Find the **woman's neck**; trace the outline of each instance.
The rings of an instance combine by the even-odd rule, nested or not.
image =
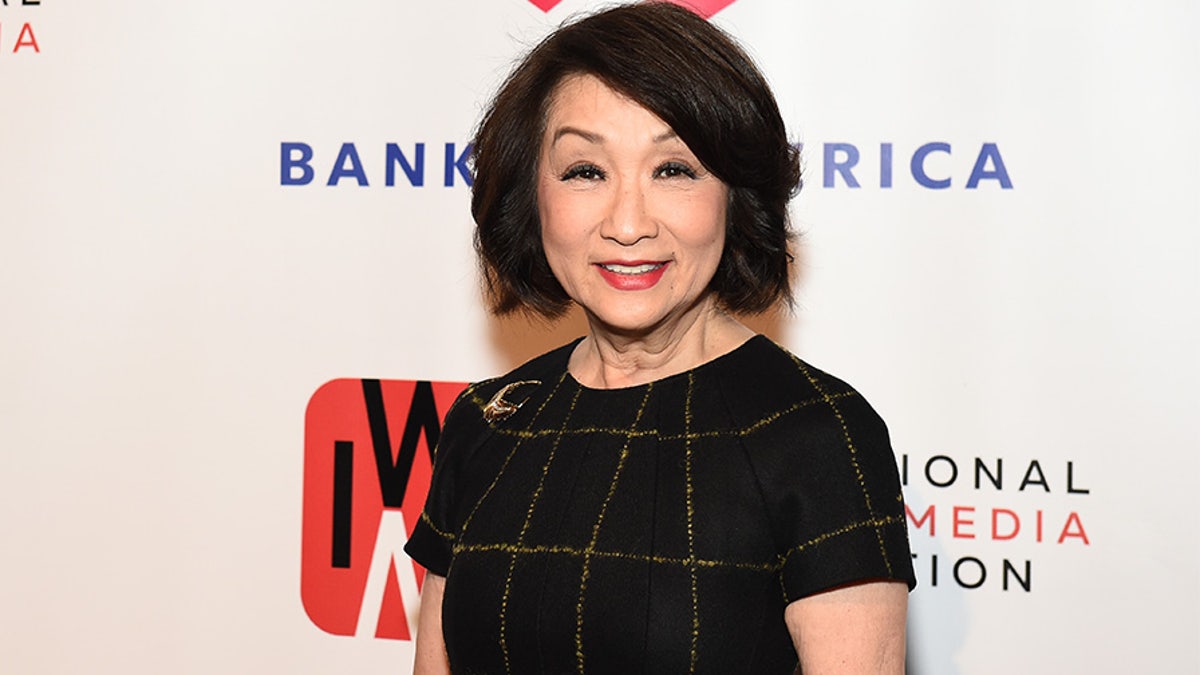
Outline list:
[[[734,350],[754,335],[753,331],[717,307],[714,301],[708,300],[688,315],[645,332],[629,333],[611,330],[589,314],[589,334],[573,351],[567,369],[577,381],[590,388],[609,389],[635,386],[687,371]]]

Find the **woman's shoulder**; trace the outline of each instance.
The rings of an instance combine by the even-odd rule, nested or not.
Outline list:
[[[759,334],[750,339],[735,352],[737,358],[720,360],[720,368],[723,385],[745,390],[756,390],[768,394],[785,398],[798,397],[802,398],[831,396],[835,398],[859,395],[856,389],[843,380],[811,364],[764,335]]]
[[[471,383],[460,395],[450,413],[456,422],[467,421],[463,418],[473,418],[486,422],[486,414],[489,406],[494,407],[496,397],[505,398],[506,388],[514,399],[528,394],[528,389],[544,382],[554,381],[562,376],[566,369],[570,354],[581,338],[571,342],[535,357],[502,375]]]
[[[754,429],[765,424],[791,426],[799,424],[811,429],[814,424],[836,428],[843,426],[876,428],[883,426],[882,420],[858,390],[842,379],[814,366],[769,338],[758,334],[736,351],[737,358],[722,360],[715,373],[715,387],[740,426]]]

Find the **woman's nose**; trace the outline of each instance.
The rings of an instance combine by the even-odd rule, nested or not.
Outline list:
[[[659,231],[656,219],[652,217],[649,211],[644,188],[637,180],[621,182],[615,189],[607,215],[601,227],[601,236],[625,246],[631,246],[643,239],[655,237]]]

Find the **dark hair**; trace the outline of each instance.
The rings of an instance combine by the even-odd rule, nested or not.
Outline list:
[[[535,47],[506,79],[481,121],[473,142],[472,214],[476,222],[475,241],[492,310],[500,315],[521,309],[547,317],[559,316],[571,301],[551,271],[542,246],[536,187],[539,156],[549,102],[559,83],[571,75],[590,74],[655,114],[673,129],[704,166],[727,185],[730,191],[724,252],[709,287],[720,305],[733,312],[763,312],[782,298],[790,303],[788,202],[801,186],[798,152],[788,141],[778,106],[762,74],[729,35],[688,10],[666,2],[647,2],[605,10],[559,28]]]

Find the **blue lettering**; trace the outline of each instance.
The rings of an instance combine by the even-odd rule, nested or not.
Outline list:
[[[385,146],[385,185],[389,187],[406,183],[414,187],[424,187],[426,177],[426,142],[416,142],[409,145],[389,141]],[[862,184],[854,172],[864,157],[855,143],[823,143],[823,169],[822,182],[824,188],[861,188]],[[933,141],[919,146],[911,155],[910,170],[914,182],[927,189],[943,190],[952,187],[953,175],[946,173],[946,159],[935,159],[931,177],[930,157],[936,153],[952,154],[951,142]],[[311,185],[315,178],[314,146],[303,142],[280,142],[279,181],[282,186]],[[965,185],[966,189],[977,189],[982,181],[993,180],[1004,190],[1013,190],[1013,183],[997,143],[982,143]],[[367,187],[370,181],[355,142],[345,142],[340,145],[326,182],[327,186],[337,186],[345,179],[353,179],[358,186]],[[470,163],[473,147],[468,143],[444,142],[444,187],[474,184]],[[879,142],[879,189],[893,189],[896,184],[896,150],[894,142]],[[795,144],[796,149],[803,151],[805,145]]]
[[[892,188],[892,174],[893,164],[892,160],[893,154],[893,144],[884,142],[880,146],[880,188]]]
[[[468,187],[473,186],[473,180],[467,165],[473,146],[468,143],[461,154],[456,155],[456,147],[454,143],[445,143],[445,163],[444,184],[447,188],[454,186],[456,170],[463,179]]]
[[[950,154],[951,150],[950,144],[942,142],[931,142],[920,146],[913,155],[910,167],[913,178],[922,186],[932,189],[944,189],[951,186],[951,178],[936,180],[929,177],[924,168],[925,157],[934,152],[942,152]]]
[[[824,148],[824,164],[823,187],[830,188],[835,187],[835,172],[841,175],[848,187],[855,188],[860,187],[859,183],[852,173],[852,168],[858,163],[860,155],[858,149],[853,144],[845,143],[825,143]],[[838,161],[838,153],[844,153],[845,161]]]
[[[386,171],[385,182],[386,186],[395,186],[395,167],[398,162],[407,177],[410,184],[417,187],[424,185],[424,166],[425,148],[424,143],[415,143],[414,165],[410,165],[402,151],[396,143],[386,143]]]
[[[310,163],[313,156],[313,151],[311,146],[305,143],[291,142],[281,142],[280,177],[280,185],[308,185],[314,179],[314,171]],[[300,176],[295,178],[292,171],[296,168],[300,168]],[[299,152],[299,157],[294,157],[295,152]]]
[[[1002,189],[1012,189],[1012,184],[1004,163],[997,146],[995,143],[984,143],[981,149],[966,185],[967,190],[977,188],[979,181],[985,179],[991,179],[998,180]],[[990,158],[993,168],[989,171],[986,167]]]
[[[355,178],[359,186],[368,186],[367,178],[354,143],[343,143],[327,182],[327,186],[336,186],[342,177],[351,177]]]

